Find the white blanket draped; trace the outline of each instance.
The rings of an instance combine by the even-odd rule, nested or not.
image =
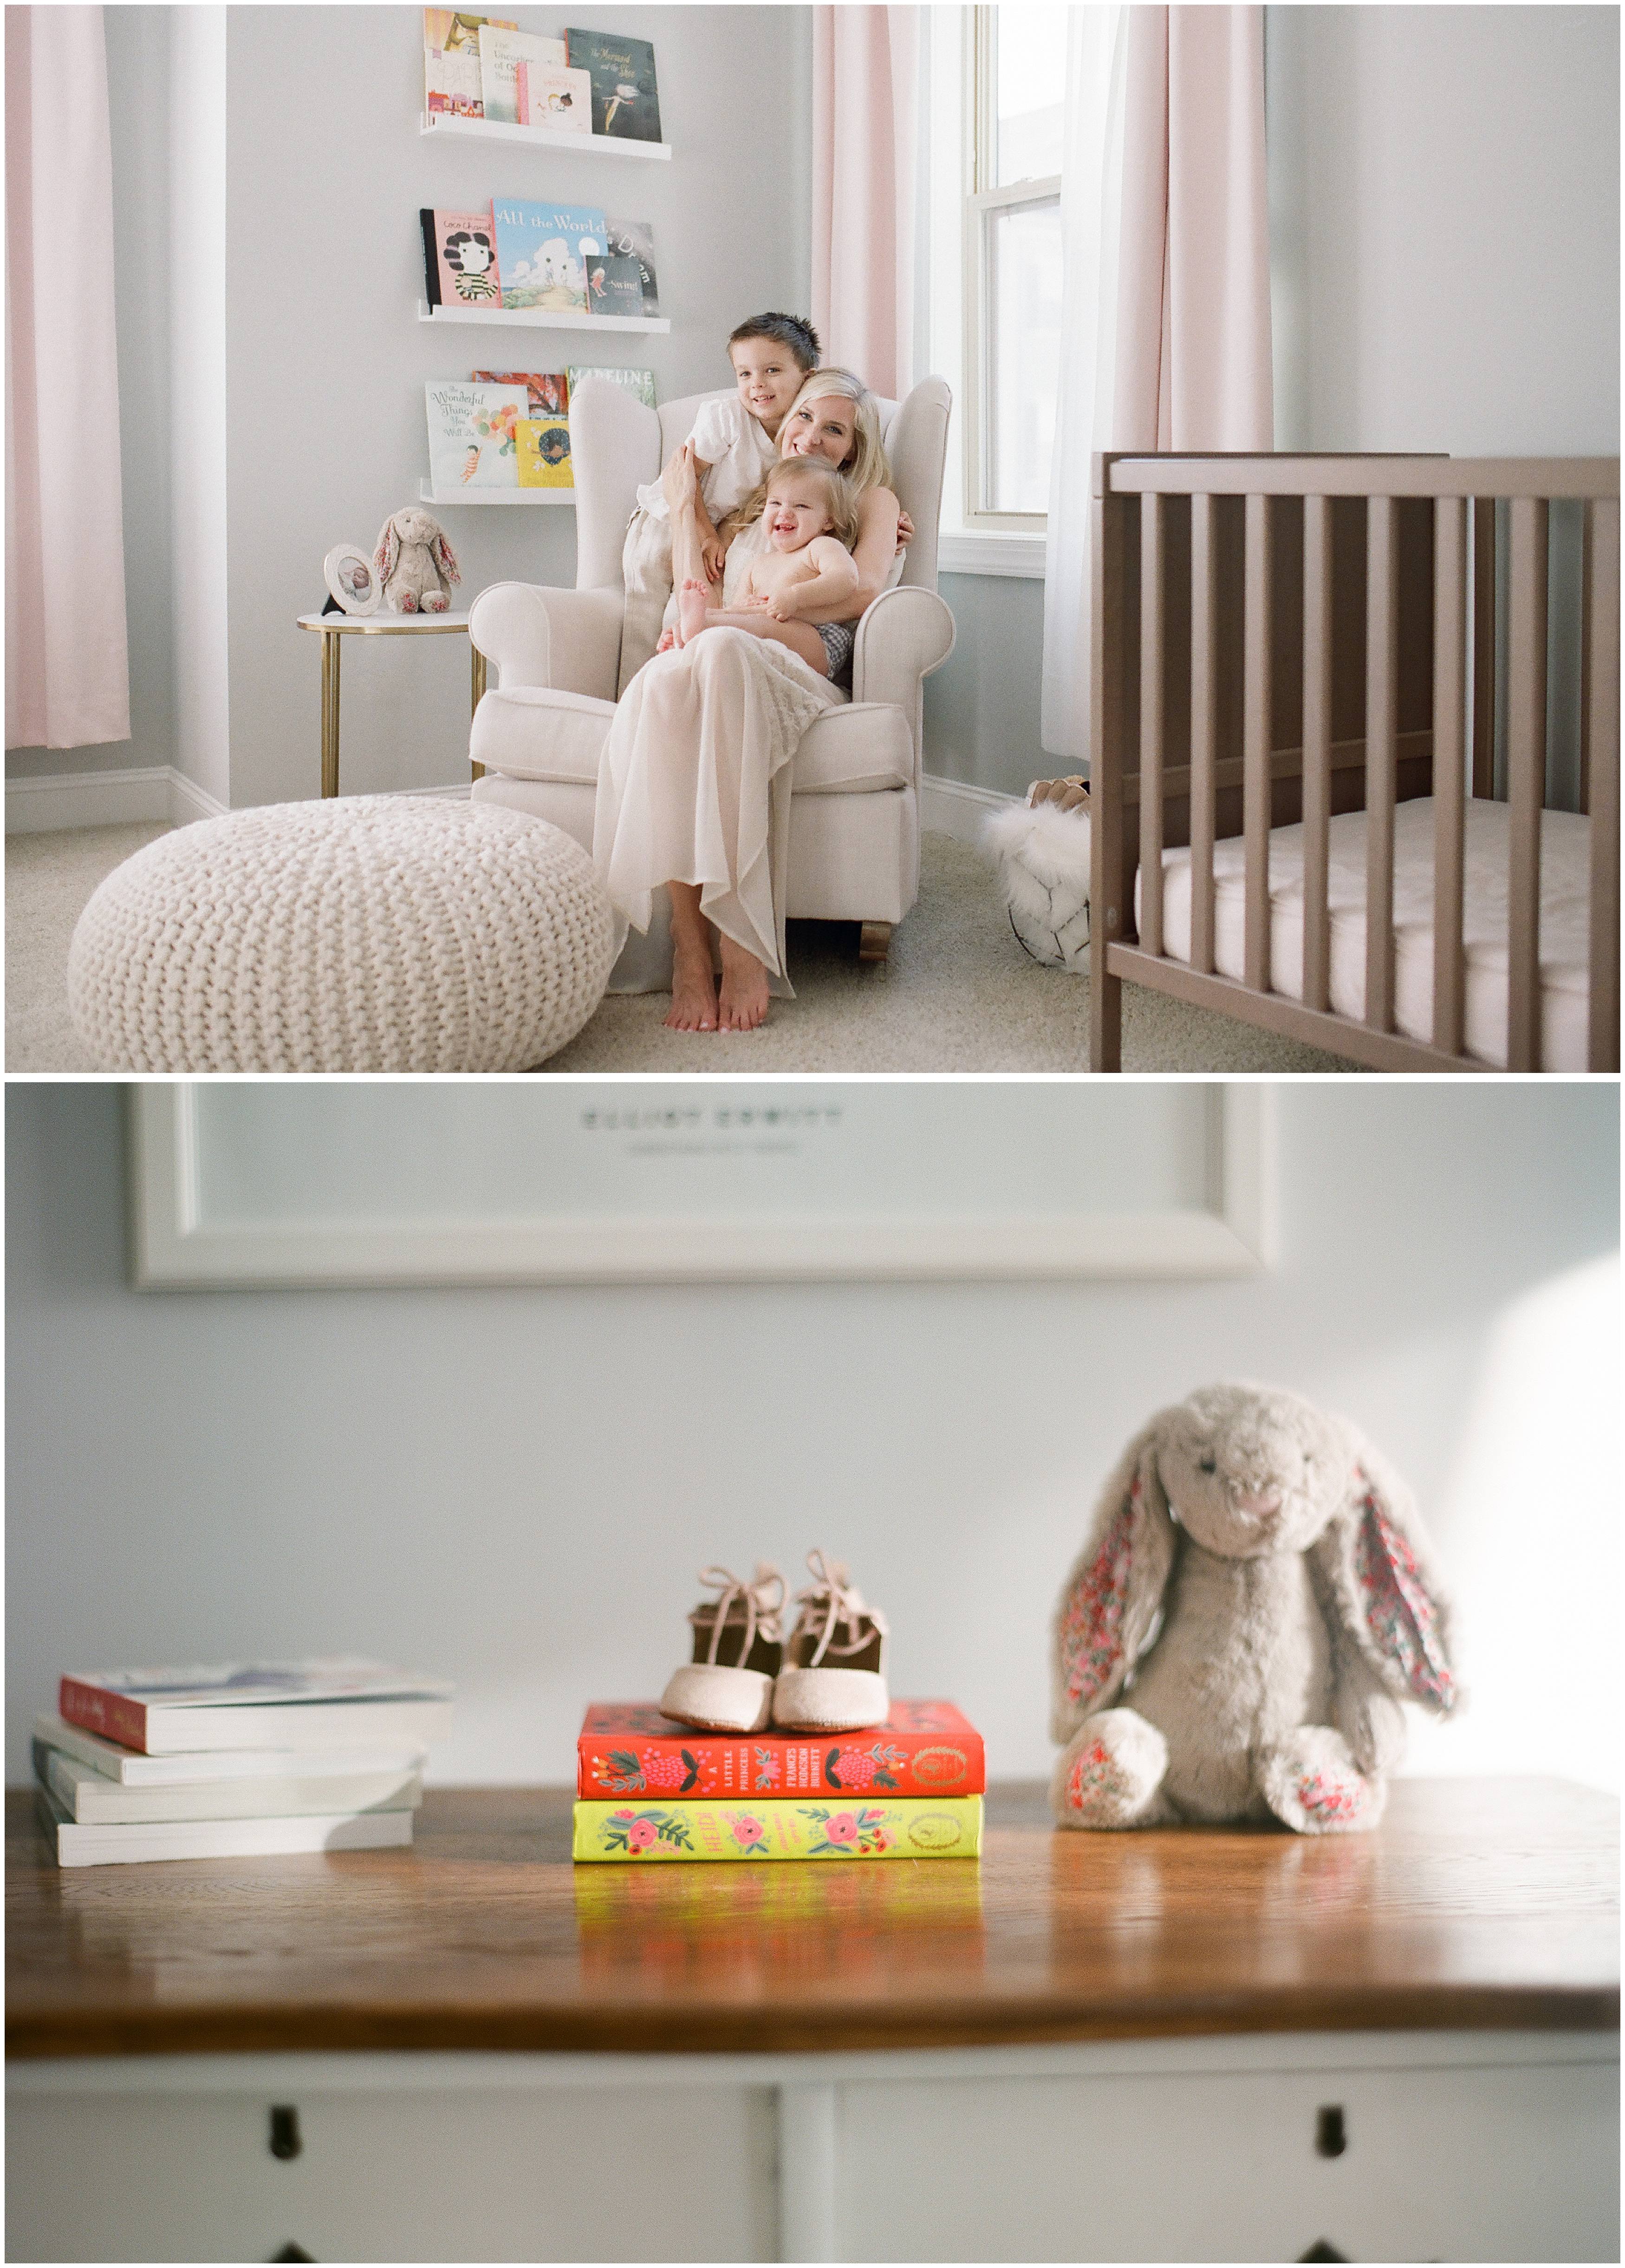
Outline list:
[[[717,928],[764,962],[775,997],[792,997],[785,969],[784,932],[792,758],[807,725],[845,696],[787,648],[734,629],[717,629],[645,664],[621,697],[599,769],[593,838],[594,860],[617,916],[617,946],[625,945],[628,927],[644,934],[648,946],[623,953],[611,982],[611,991],[667,990],[672,978],[664,884],[673,880],[698,885],[705,914]]]

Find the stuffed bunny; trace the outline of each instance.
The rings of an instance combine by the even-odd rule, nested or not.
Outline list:
[[[391,515],[380,532],[374,556],[386,609],[405,613],[447,611],[449,587],[462,578],[445,534],[429,513],[409,505]]]
[[[1461,1701],[1448,1652],[1448,1609],[1430,1568],[1408,1491],[1352,1426],[1280,1388],[1222,1382],[1154,1417],[1129,1446],[1099,1498],[1090,1535],[1064,1586],[1054,1630],[1052,1737],[1065,1744],[1051,1782],[1052,1809],[1063,1826],[1122,1829],[1180,1821],[1278,1820],[1303,1833],[1372,1828],[1403,1747],[1402,1698],[1447,1716]]]

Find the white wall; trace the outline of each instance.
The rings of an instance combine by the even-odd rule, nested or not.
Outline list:
[[[27,1727],[64,1667],[355,1649],[406,1660],[460,1681],[458,1734],[436,1764],[442,1780],[563,1780],[585,1700],[656,1693],[679,1654],[698,1565],[772,1557],[792,1572],[813,1542],[842,1554],[893,1622],[897,1690],[952,1695],[984,1727],[996,1773],[1044,1771],[1046,1622],[1099,1483],[1122,1441],[1151,1410],[1215,1375],[1272,1377],[1353,1415],[1412,1479],[1461,1597],[1476,1714],[1418,1749],[1430,1769],[1566,1771],[1607,1778],[1616,1713],[1616,1594],[1600,1556],[1617,1528],[1617,1300],[1588,1267],[1617,1243],[1618,1090],[1607,1084],[1329,1082],[1281,1093],[1282,1263],[1268,1278],[1203,1285],[136,1294],[125,1284],[119,1091],[108,1085],[36,1084],[9,1088],[8,1773],[26,1777]]]

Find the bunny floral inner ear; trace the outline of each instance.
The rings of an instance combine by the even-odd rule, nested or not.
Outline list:
[[[1388,1517],[1363,1473],[1356,1479],[1365,1490],[1352,1561],[1368,1630],[1378,1648],[1400,1668],[1414,1695],[1448,1713],[1459,1695],[1444,1644],[1439,1615],[1408,1539]]]
[[[1108,1684],[1122,1657],[1122,1615],[1130,1572],[1135,1503],[1141,1491],[1137,1478],[1130,1496],[1110,1522],[1097,1554],[1074,1581],[1062,1615],[1060,1640],[1062,1674],[1068,1700],[1083,1708]]]

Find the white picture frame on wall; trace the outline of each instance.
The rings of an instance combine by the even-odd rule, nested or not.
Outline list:
[[[1260,1082],[707,1081],[465,1083],[156,1081],[131,1085],[129,1126],[131,1275],[139,1289],[813,1281],[1237,1278],[1268,1270],[1274,1259],[1273,1094]]]

